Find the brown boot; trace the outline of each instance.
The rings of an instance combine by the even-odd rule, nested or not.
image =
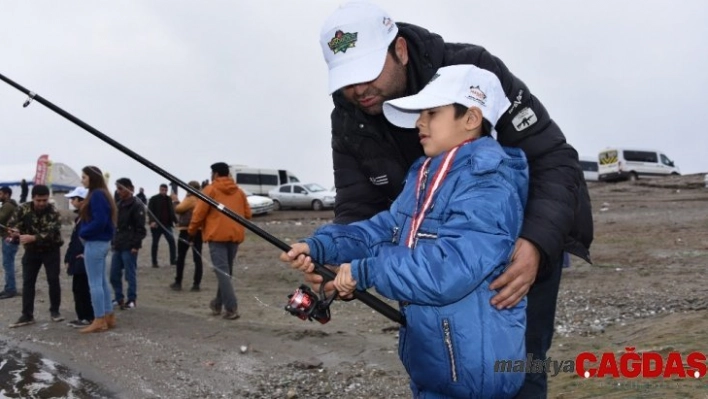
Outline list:
[[[103,332],[108,330],[105,317],[100,317],[102,318],[95,318],[92,323],[92,324],[80,330],[80,333],[86,333]]]
[[[115,313],[112,312],[112,313],[107,314],[104,316],[108,330],[116,327],[116,320]]]

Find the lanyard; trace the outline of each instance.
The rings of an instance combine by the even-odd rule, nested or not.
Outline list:
[[[432,184],[429,189],[424,199],[422,206],[418,210],[418,204],[420,204],[420,194],[425,188],[425,181],[427,177],[430,164],[432,158],[428,157],[424,162],[419,171],[416,187],[416,212],[414,213],[410,231],[406,243],[409,248],[413,248],[415,241],[415,237],[425,217],[426,213],[432,205],[434,194],[440,186],[451,168],[456,154],[460,147],[474,140],[470,139],[460,144],[449,151],[445,156],[432,180]]]

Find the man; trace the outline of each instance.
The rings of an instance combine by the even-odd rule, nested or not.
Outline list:
[[[140,187],[139,189],[139,193],[135,196],[144,206],[147,202],[147,199],[144,192],[144,188]]]
[[[49,289],[50,313],[52,321],[59,322],[64,320],[59,311],[61,299],[61,293],[59,276],[60,272],[60,248],[63,244],[61,233],[61,224],[60,215],[49,202],[49,188],[44,185],[34,185],[31,191],[31,201],[19,206],[8,223],[10,238],[19,239],[19,243],[23,245],[25,251],[22,260],[23,271],[22,314],[16,323],[10,325],[10,327],[19,327],[35,323],[33,315],[34,311],[35,286],[40,267],[44,264]]]
[[[233,320],[240,317],[237,307],[237,301],[231,280],[233,265],[239,245],[245,239],[245,232],[244,227],[226,216],[203,201],[199,201],[194,209],[188,229],[189,236],[194,237],[202,228],[202,241],[208,244],[212,262],[218,281],[218,287],[216,298],[210,302],[209,306],[213,315],[220,315],[223,307],[225,311],[223,319]],[[211,165],[212,175],[212,183],[203,189],[203,193],[231,210],[247,219],[251,219],[251,211],[244,193],[229,175],[229,166],[225,163],[219,162]]]
[[[472,64],[492,72],[499,78],[511,105],[496,125],[496,138],[502,145],[522,148],[528,159],[531,173],[530,192],[523,228],[507,270],[490,284],[489,289],[498,290],[490,304],[501,309],[514,306],[528,294],[526,349],[536,359],[545,359],[553,337],[556,301],[560,281],[562,254],[564,250],[588,260],[593,231],[589,198],[576,151],[566,143],[564,135],[537,98],[533,96],[526,85],[509,71],[502,61],[477,45],[447,43],[438,35],[418,26],[396,22],[380,8],[369,3],[353,2],[342,6],[327,19],[322,27],[320,44],[329,69],[329,92],[333,94],[332,131],[333,162],[336,188],[335,223],[349,223],[367,218],[387,208],[401,191],[404,177],[412,162],[423,154],[417,129],[402,129],[389,124],[382,115],[382,103],[387,100],[418,93],[440,67],[457,64]],[[542,373],[528,373],[518,398],[546,397],[547,376]],[[321,277],[312,275],[308,278],[311,283],[320,283]]]
[[[159,188],[159,193],[151,197],[148,204],[149,216],[149,223],[152,235],[152,248],[151,246],[152,268],[159,268],[157,257],[160,236],[164,235],[169,247],[170,264],[174,266],[176,263],[176,254],[175,241],[172,232],[172,228],[176,220],[172,199],[167,195],[168,187],[166,184],[161,184]]]
[[[0,294],[0,299],[4,299],[11,298],[17,295],[15,273],[15,258],[19,244],[11,240],[5,240],[8,236],[7,225],[18,205],[16,201],[12,199],[12,189],[8,187],[4,186],[0,188],[0,201],[2,205],[0,208],[0,237],[2,240],[2,252],[5,281],[4,289]]]
[[[121,309],[135,309],[137,297],[137,258],[139,250],[146,235],[144,206],[133,195],[134,188],[131,180],[125,177],[116,180],[116,188],[119,198],[117,205],[118,210],[116,230],[112,245],[113,251],[110,274],[110,280],[114,293],[115,301]],[[125,269],[125,279],[128,285],[126,302],[122,284],[123,275]]]

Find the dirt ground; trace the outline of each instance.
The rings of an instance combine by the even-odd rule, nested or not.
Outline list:
[[[408,379],[397,358],[397,325],[357,301],[332,305],[332,320],[326,325],[302,321],[283,310],[287,297],[301,282],[300,276],[277,261],[280,250],[250,232],[240,248],[234,278],[242,318],[231,322],[210,315],[207,305],[215,292],[215,278],[207,255],[201,293],[171,291],[168,287],[174,278],[174,268],[166,266],[167,250],[164,240],[160,247],[163,267],[151,269],[149,257],[150,237],[145,240],[138,267],[139,298],[136,310],[118,311],[118,327],[108,333],[81,335],[64,324],[49,321],[46,282],[40,276],[36,306],[36,325],[11,330],[5,327],[19,317],[21,298],[0,301],[0,339],[25,349],[37,351],[80,372],[85,377],[111,390],[116,398],[409,398]],[[596,234],[592,249],[593,266],[574,257],[571,268],[564,270],[556,320],[556,334],[550,356],[559,360],[572,360],[581,352],[623,352],[626,347],[636,347],[638,351],[678,352],[686,354],[697,350],[707,354],[708,296],[706,269],[708,262],[708,188],[703,188],[703,174],[634,183],[592,184],[591,191]],[[708,379],[581,379],[571,372],[550,377],[550,398],[708,397]],[[256,224],[284,242],[291,242],[306,236],[333,217],[331,211],[281,211],[253,219]],[[62,313],[68,320],[74,316],[69,277],[62,276]],[[193,266],[188,258],[184,287],[189,287]]]

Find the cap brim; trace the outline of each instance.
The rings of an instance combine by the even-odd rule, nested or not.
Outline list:
[[[431,95],[421,92],[421,93],[388,101],[384,103],[383,110],[385,117],[393,124],[399,127],[406,128],[415,128],[421,110],[454,104],[452,100]]]
[[[349,60],[337,66],[331,67],[329,71],[329,93],[331,94],[342,88],[353,84],[369,82],[375,80],[381,73],[385,64],[388,47],[384,47],[368,54],[360,57],[354,60]]]

